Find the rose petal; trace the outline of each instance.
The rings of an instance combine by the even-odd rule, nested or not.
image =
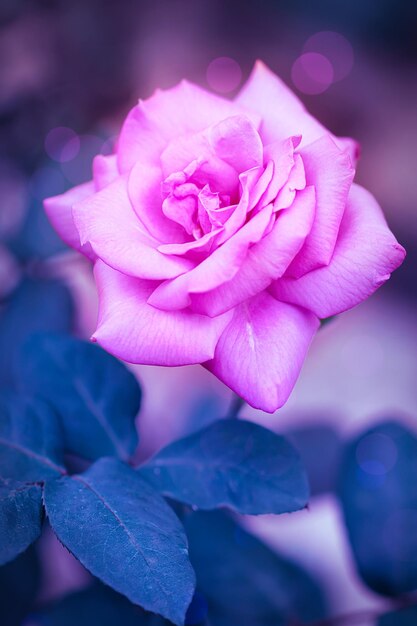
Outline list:
[[[208,92],[186,81],[183,81],[176,86],[165,91],[157,90],[152,97],[145,101],[141,101],[129,113],[121,131],[118,144],[118,159],[120,171],[125,173],[137,162],[155,164],[159,163],[159,156],[170,141],[176,137],[201,131],[211,125],[233,115],[241,113],[243,109],[234,103]],[[259,122],[259,116],[255,114],[250,114],[251,118]]]
[[[193,180],[202,185],[209,184],[212,189],[220,193],[235,194],[238,186],[238,173],[233,166],[223,161],[220,157],[216,155],[213,149],[209,144],[206,131],[195,135],[181,136],[171,141],[161,154],[161,166],[164,177],[167,177],[174,172],[179,172],[188,169],[189,164],[195,163],[193,175]]]
[[[239,174],[253,167],[261,166],[263,162],[263,145],[257,129],[245,115],[237,115],[226,119],[213,126],[209,131],[210,143],[218,157],[224,162],[231,165]]]
[[[355,173],[348,155],[339,150],[331,138],[327,136],[320,139],[301,150],[307,183],[316,187],[316,213],[314,223],[310,233],[303,247],[287,272],[290,277],[297,278],[306,273],[329,263],[332,256],[353,178]]]
[[[149,298],[149,303],[156,307],[167,311],[186,308],[192,303],[190,294],[207,292],[232,279],[239,269],[244,260],[250,245],[260,240],[269,224],[272,212],[272,205],[270,205],[255,216],[247,223],[232,237],[220,247],[215,250],[204,260],[192,270],[172,280],[165,281],[158,286]]]
[[[255,170],[249,170],[249,172],[258,171],[256,182],[251,184],[248,212],[253,210],[258,211],[271,202],[269,193],[267,193],[273,184],[273,182],[275,167],[273,161],[269,161],[265,168],[255,168]],[[258,172],[262,172],[260,177]],[[248,173],[246,173],[241,176],[243,176]]]
[[[380,207],[372,195],[360,186],[353,184],[349,196],[347,206],[343,218],[333,256],[328,266],[317,269],[297,279],[282,278],[271,285],[271,292],[279,300],[303,306],[311,310],[322,319],[351,308],[368,297],[389,278],[391,273],[403,262],[405,251],[388,228]]]
[[[299,153],[294,154],[294,163],[287,180],[277,195],[274,201],[274,211],[279,211],[288,208],[294,200],[297,191],[303,190],[306,186],[306,179],[303,161]]]
[[[213,230],[223,226],[236,207],[230,205],[221,207],[219,193],[213,193],[210,189],[209,185],[205,185],[198,195],[198,219],[204,233],[209,233]]]
[[[276,199],[278,193],[287,181],[294,164],[294,150],[300,142],[300,137],[290,137],[284,141],[277,141],[264,147],[264,162],[268,165],[273,164],[273,175],[270,183],[261,200],[261,205],[268,204]]]
[[[330,133],[315,118],[308,113],[301,102],[291,90],[261,61],[257,61],[248,80],[234,101],[239,105],[244,106],[261,115],[262,121],[260,132],[264,145],[277,140],[282,140],[294,135],[302,135],[302,145],[307,145],[322,136]],[[349,138],[333,138],[341,150],[347,150],[354,164],[358,155],[357,143]]]
[[[154,279],[172,278],[193,267],[189,260],[165,256],[156,249],[158,242],[141,230],[140,224],[132,208],[127,194],[125,178],[119,178],[99,192],[74,205],[73,212],[74,221],[79,232],[82,243],[89,243],[98,257],[116,269],[136,277]]]
[[[204,235],[199,239],[181,244],[167,244],[158,246],[158,250],[162,253],[168,255],[188,255],[191,259],[191,253],[207,254],[212,250],[216,242],[216,239],[223,230],[223,228],[219,228]]]
[[[241,193],[239,201],[234,210],[225,222],[223,230],[216,243],[219,246],[228,240],[239,231],[239,230],[246,222],[253,190],[262,177],[263,168],[258,166],[251,169],[239,175]]]
[[[267,288],[273,280],[283,275],[288,266],[303,244],[313,224],[315,208],[315,196],[314,187],[309,187],[298,193],[293,205],[280,213],[271,232],[250,248],[239,270],[231,280],[206,293],[191,295],[191,307],[194,311],[212,316],[216,316],[230,309]]]
[[[197,222],[198,202],[198,195],[199,189],[192,183],[187,183],[176,188],[176,193],[169,194],[164,200],[162,204],[162,211],[167,218],[177,223],[191,236],[196,235],[199,230],[199,226]]]
[[[204,365],[253,407],[272,413],[286,402],[297,379],[311,341],[319,325],[319,320],[311,313],[303,309],[276,301],[268,293],[263,292],[235,309],[232,320],[224,331],[217,344],[214,359]]]
[[[189,240],[189,238],[184,230],[177,222],[173,221],[165,216],[162,210],[162,195],[161,191],[162,183],[162,173],[160,167],[147,164],[137,163],[132,169],[128,177],[127,188],[131,204],[137,216],[149,234],[153,237],[157,239],[159,243],[181,243]]]
[[[95,255],[89,244],[81,245],[78,231],[75,225],[72,213],[72,208],[74,204],[91,196],[95,190],[94,183],[91,181],[75,187],[74,187],[63,194],[45,199],[44,202],[44,208],[49,220],[56,231],[63,241],[71,247],[81,252],[89,258],[94,259]]]
[[[99,191],[112,182],[119,176],[117,165],[117,156],[114,154],[106,156],[99,154],[93,159],[93,178],[96,191]]]
[[[178,366],[198,363],[212,358],[219,337],[230,320],[232,315],[227,314],[213,319],[186,311],[176,312],[162,312],[147,304],[147,299],[155,286],[154,282],[129,277],[114,270],[102,262],[97,260],[94,271],[99,294],[99,315],[98,326],[93,338],[105,349],[119,358],[129,362],[151,365]]]

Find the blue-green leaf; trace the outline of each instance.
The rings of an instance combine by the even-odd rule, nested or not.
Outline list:
[[[114,589],[125,595],[133,602],[178,624],[182,624],[194,591],[194,574],[188,558],[187,540],[179,520],[160,495],[130,467],[115,459],[101,459],[88,469],[85,473],[49,482],[45,485],[44,502],[51,525],[60,540],[92,573]]]
[[[19,286],[13,294],[10,300],[0,313],[0,388],[7,388],[15,385],[19,367],[18,360],[19,351],[23,345],[33,333],[49,331],[58,332],[70,332],[73,320],[73,303],[68,289],[60,281],[26,278]]]
[[[95,582],[93,585],[85,589],[69,594],[51,606],[46,607],[30,618],[30,624],[34,626],[155,626],[161,626],[170,624],[161,618],[157,619],[155,615],[146,613],[140,608],[132,604],[124,597],[105,586]]]
[[[23,388],[40,394],[51,402],[58,410],[62,418],[65,433],[66,447],[68,451],[90,459],[116,455],[127,461],[135,451],[138,439],[135,424],[135,418],[139,410],[141,398],[141,390],[135,377],[122,363],[96,345],[66,336],[43,334],[33,336],[26,345],[22,353],[20,368],[20,375]]]
[[[295,426],[294,429],[285,431],[285,435],[298,451],[307,473],[312,496],[327,492],[331,492],[335,490],[339,472],[340,460],[343,447],[342,439],[336,430],[324,423],[321,423],[316,419],[314,425]]]
[[[323,618],[325,614],[325,602],[319,586],[299,566],[278,554],[274,553],[256,538],[245,531],[223,511],[191,513],[185,518],[184,522],[190,545],[190,557],[197,576],[197,588],[205,596],[209,608],[208,621],[212,626],[229,626],[233,625],[246,626],[283,626],[292,623],[305,623]]]
[[[0,477],[21,482],[36,482],[61,475],[66,472],[63,467],[62,432],[59,418],[49,405],[40,399],[20,396],[16,394],[5,393],[0,396]]]
[[[0,479],[0,566],[14,559],[40,536],[42,522],[42,491],[40,486],[4,481]]]
[[[378,621],[377,626],[415,626],[417,623],[417,606],[413,606],[390,612],[380,617]]]
[[[14,560],[1,567],[0,568],[0,622],[1,626],[21,626],[33,606],[40,587],[41,579],[41,568],[33,545]]]
[[[206,428],[167,446],[140,468],[140,472],[162,493],[175,499],[201,509],[212,509],[225,506],[244,514],[284,513],[299,510],[306,506],[309,494],[307,477],[295,448],[284,438],[256,424],[242,420],[219,420]]]
[[[399,424],[389,422],[378,425],[356,438],[347,448],[341,472],[339,492],[349,537],[359,572],[366,583],[377,592],[389,595],[397,595],[417,589],[417,437]]]

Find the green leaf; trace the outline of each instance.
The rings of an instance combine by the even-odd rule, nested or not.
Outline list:
[[[41,569],[37,554],[33,545],[14,560],[9,562],[0,568],[0,622],[1,626],[22,626],[28,614],[32,610],[41,585]]]
[[[417,606],[412,606],[406,608],[395,611],[390,612],[380,617],[378,621],[377,626],[415,626],[417,623]]]
[[[63,452],[62,448],[63,436],[59,419],[56,414],[48,404],[37,398],[24,397],[16,394],[5,393],[0,396],[0,477],[4,479],[11,479],[21,482],[38,482],[50,478],[62,475],[65,471],[63,464]]]
[[[297,451],[286,439],[253,422],[237,420],[220,420],[201,430],[164,448],[138,470],[157,489],[165,495],[198,508],[207,510],[222,507],[228,507],[243,514],[277,514],[296,511],[306,506],[309,494],[307,477]]]
[[[90,459],[96,459],[102,456],[118,456],[124,460],[128,460],[137,448],[138,438],[135,423],[135,418],[140,408],[141,390],[135,377],[122,363],[96,345],[63,335],[41,334],[32,337],[22,351],[19,374],[23,388],[39,394],[48,400],[59,412],[62,418],[67,450],[80,456]]]
[[[42,522],[42,491],[40,487],[35,485],[30,486],[8,481],[0,480],[0,566],[12,560],[29,547],[40,535]]]
[[[190,557],[197,576],[197,588],[205,597],[209,606],[208,622],[212,626],[286,626],[293,623],[303,624],[323,618],[325,614],[325,605],[323,596],[319,587],[302,568],[281,555],[275,553],[255,537],[245,531],[225,513],[219,511],[190,513],[185,519],[184,523],[190,545]]]
[[[18,374],[18,355],[23,345],[33,333],[46,331],[61,332],[70,332],[73,321],[73,303],[68,288],[59,281],[41,279],[25,278],[14,292],[9,302],[2,309],[0,315],[0,388],[14,387]]]
[[[61,542],[80,560],[82,564],[105,583],[126,596],[133,602],[178,624],[182,624],[194,590],[194,573],[188,558],[187,540],[181,524],[176,516],[160,495],[130,467],[115,459],[101,459],[88,469],[85,473],[49,482],[45,485],[44,500],[50,523]]]
[[[168,626],[169,622],[145,612],[108,587],[95,582],[90,587],[67,595],[53,604],[37,612],[30,620],[30,626],[157,626]]]

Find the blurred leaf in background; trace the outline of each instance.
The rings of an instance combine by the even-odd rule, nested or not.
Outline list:
[[[16,379],[17,357],[22,346],[33,333],[45,331],[71,332],[73,324],[73,303],[68,289],[60,281],[35,278],[25,278],[13,294],[0,312],[0,387],[7,387],[14,386]]]
[[[348,534],[359,572],[366,584],[379,593],[393,596],[406,593],[417,589],[417,437],[399,423],[385,422],[370,429],[353,440],[346,450],[341,470],[339,492]]]
[[[336,430],[327,424],[320,424],[322,417],[318,415],[313,426],[309,425],[301,426],[285,431],[285,435],[298,451],[306,470],[309,481],[312,496],[335,491],[336,487],[340,461],[343,448],[343,440]],[[303,422],[303,416],[300,415],[298,422]]]
[[[91,587],[68,595],[51,605],[40,609],[29,618],[29,623],[34,626],[161,626],[170,624],[165,620],[155,615],[149,614],[131,603],[124,597],[96,581]]]
[[[321,619],[325,614],[325,600],[321,589],[301,567],[272,551],[258,539],[248,533],[227,514],[217,511],[192,513],[186,516],[184,523],[189,541],[190,558],[197,575],[197,589],[206,598],[209,623],[213,626],[229,626],[234,623],[243,626],[281,626],[291,621],[311,621]]]
[[[397,610],[386,614],[379,618],[376,626],[415,626],[417,623],[417,606],[413,606],[402,609]]]
[[[1,626],[21,626],[22,621],[33,608],[35,600],[41,584],[41,572],[40,565],[35,549],[32,547],[16,559],[0,568],[0,622]]]

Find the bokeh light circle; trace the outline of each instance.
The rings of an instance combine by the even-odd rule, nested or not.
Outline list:
[[[77,134],[72,129],[65,127],[58,127],[49,131],[44,141],[45,150],[49,157],[56,162],[63,163],[70,161],[78,155],[80,148],[80,140]]]
[[[315,52],[309,52],[303,54],[297,58],[292,67],[291,75],[293,83],[302,93],[310,95],[316,95],[322,93],[327,90],[332,83],[334,74],[332,65],[328,59],[323,55]]]
[[[242,78],[242,72],[238,63],[233,59],[229,57],[219,57],[211,61],[207,69],[206,76],[208,85],[215,91],[222,93],[229,93],[235,90],[241,82]]]
[[[327,58],[333,67],[333,82],[338,81],[344,78],[351,72],[354,62],[354,54],[352,46],[348,40],[342,34],[332,31],[323,31],[313,34],[306,42],[303,49],[303,53],[317,53]]]

